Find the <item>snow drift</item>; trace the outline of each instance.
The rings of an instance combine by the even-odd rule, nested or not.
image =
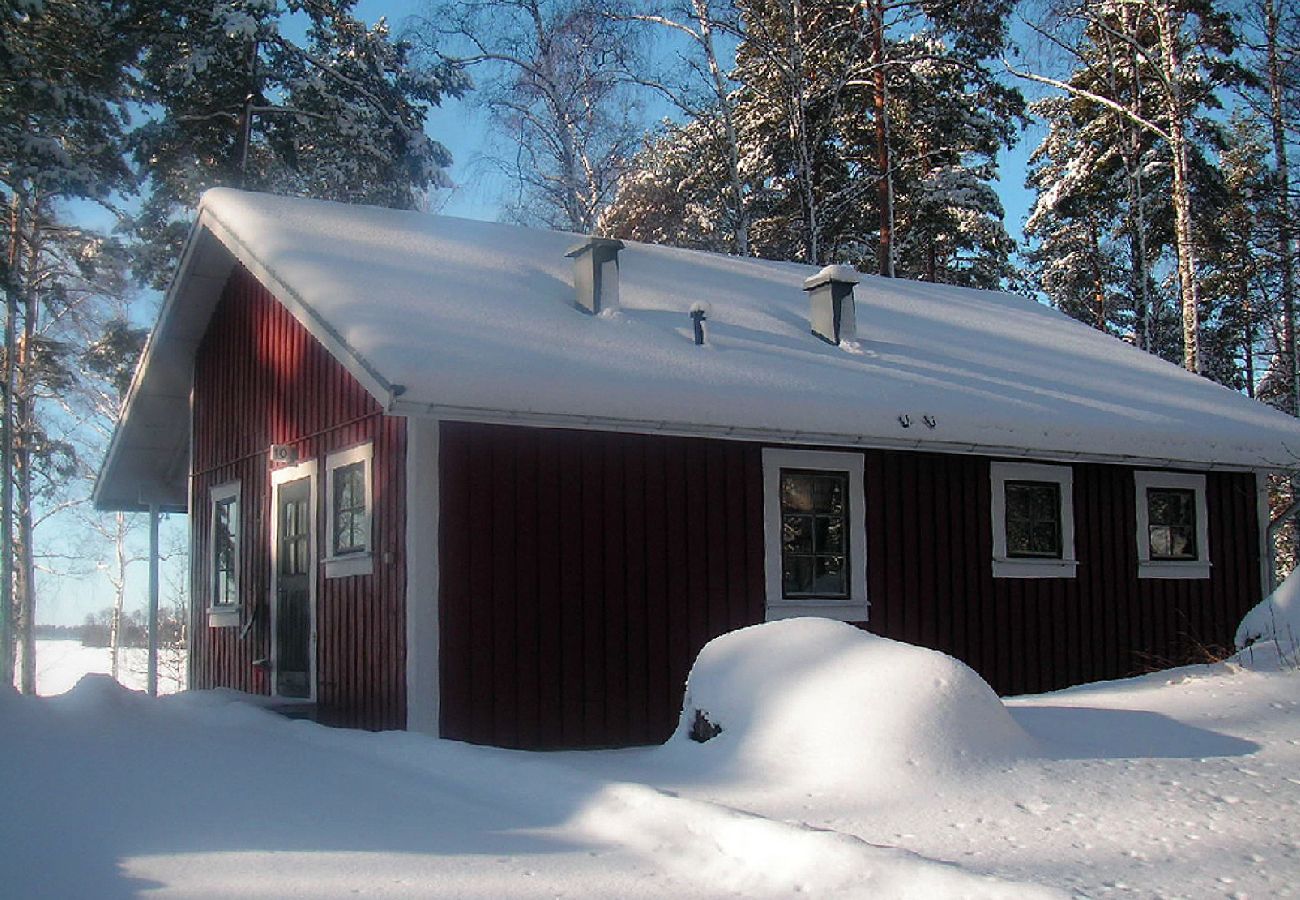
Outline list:
[[[1252,668],[1300,668],[1300,577],[1293,572],[1273,593],[1258,604],[1244,617],[1237,630],[1235,643],[1240,652],[1238,657],[1242,664]]]
[[[884,788],[920,773],[948,772],[984,762],[1037,754],[1035,742],[1016,723],[991,688],[966,665],[944,654],[872,635],[847,624],[820,619],[800,618],[750,627],[721,636],[704,647],[690,672],[681,720],[672,742],[683,754],[691,750],[717,773],[764,770],[772,777],[799,784],[841,782],[865,789],[876,783]],[[702,745],[694,742],[720,729]]]

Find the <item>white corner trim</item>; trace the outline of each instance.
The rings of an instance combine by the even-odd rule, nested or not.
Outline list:
[[[764,448],[762,452],[763,481],[766,612],[766,621],[805,616],[818,616],[852,622],[866,622],[869,606],[866,582],[866,531],[864,481],[863,477],[864,457],[862,453]],[[849,479],[849,567],[848,576],[850,597],[846,599],[786,599],[783,594],[781,559],[780,473],[782,468],[847,472]]]
[[[1260,587],[1261,596],[1257,599],[1262,600],[1271,595],[1276,555],[1276,549],[1269,537],[1269,529],[1271,522],[1271,513],[1269,503],[1269,473],[1258,469],[1255,473],[1256,485],[1257,526],[1258,530],[1257,545],[1259,549]]]
[[[241,575],[242,545],[244,538],[243,515],[243,505],[241,497],[241,481],[236,480],[212,486],[209,490],[208,509],[208,530],[206,554],[207,566],[205,591],[208,601],[208,627],[224,627],[237,626],[240,621],[243,585]],[[232,499],[235,505],[234,526],[235,530],[233,570],[235,575],[237,601],[233,604],[219,604],[215,602],[216,526],[216,508],[218,503]]]
[[[440,479],[439,468],[439,421],[411,418],[406,421],[405,561],[406,565],[405,605],[406,636],[406,729],[438,737],[440,731],[439,526]]]
[[[305,698],[288,698],[306,703],[315,702],[317,695],[318,667],[317,655],[318,649],[317,616],[318,582],[316,561],[318,557],[317,514],[318,509],[316,488],[317,462],[313,458],[295,465],[272,470],[270,475],[271,487],[269,526],[271,577],[269,587],[268,607],[270,611],[270,688],[272,696],[278,696],[277,624],[278,612],[278,544],[279,517],[278,499],[281,485],[306,478],[310,480],[308,491],[308,514],[312,532],[308,544],[312,559],[308,567],[309,579],[310,640],[309,657],[309,696]]]
[[[1136,540],[1138,557],[1138,577],[1144,579],[1209,579],[1212,564],[1209,555],[1208,530],[1208,514],[1206,496],[1206,476],[1197,474],[1151,471],[1135,471]],[[1150,554],[1149,525],[1149,508],[1147,502],[1147,489],[1153,487],[1193,490],[1195,497],[1197,560],[1152,560]]]
[[[326,578],[333,578],[373,574],[373,523],[374,519],[373,488],[373,442],[366,442],[355,446],[332,452],[326,457],[323,489],[326,509],[323,559]],[[363,463],[366,518],[366,545],[364,550],[335,556],[335,543],[334,476],[339,468],[359,462]]]
[[[1031,463],[999,462],[990,462],[992,538],[993,542],[992,575],[996,578],[1074,578],[1077,572],[1075,535],[1072,467]],[[1005,517],[1005,485],[1006,481],[1027,481],[1054,482],[1060,486],[1060,515],[1062,555],[1059,559],[1009,557],[1007,551]]]

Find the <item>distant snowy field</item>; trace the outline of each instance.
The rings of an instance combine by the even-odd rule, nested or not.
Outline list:
[[[661,748],[529,755],[398,733],[368,734],[283,719],[225,692],[185,693],[153,700],[93,676],[55,698],[0,697],[0,883],[5,897],[335,897],[347,895],[426,897],[592,897],[843,896],[897,898],[1174,897],[1290,897],[1300,892],[1300,678],[1263,645],[1237,663],[1202,666],[1001,703],[971,671],[946,657],[817,620],[794,620],[731,633],[706,647],[691,674],[686,720],[696,708],[724,730],[702,745],[680,733]]]
[[[77,640],[37,640],[36,645],[36,678],[38,695],[47,697],[67,692],[86,674],[107,674],[111,672],[111,654],[108,648],[85,647]],[[147,650],[143,648],[123,648],[119,660],[119,681],[129,689],[144,691],[147,683]],[[159,674],[159,694],[172,694],[183,688],[184,671],[178,660],[173,660],[164,655],[160,661]]]

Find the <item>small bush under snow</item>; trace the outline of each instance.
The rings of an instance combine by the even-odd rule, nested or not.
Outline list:
[[[849,625],[822,619],[800,618],[740,629],[713,640],[701,651],[691,671],[675,744],[698,753],[698,764],[720,769],[761,767],[772,777],[802,782],[849,781],[862,785],[892,781],[911,772],[957,769],[979,761],[1035,754],[1034,741],[1017,725],[990,687],[964,664],[941,653],[875,636]]]
[[[1235,643],[1240,652],[1238,656],[1242,663],[1252,668],[1300,668],[1300,575],[1293,573],[1272,594],[1257,605],[1244,617],[1237,630]]]

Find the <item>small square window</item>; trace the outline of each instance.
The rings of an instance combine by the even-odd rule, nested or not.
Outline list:
[[[1062,554],[1060,511],[1060,485],[1056,482],[1008,481],[1004,483],[1007,554],[1008,558],[1041,558],[1060,559]]]
[[[1137,524],[1138,575],[1143,578],[1209,578],[1210,572],[1205,487],[1205,476],[1185,473],[1138,471],[1135,476]]]
[[[1030,463],[992,462],[990,466],[993,545],[992,574],[1000,578],[1033,578],[1074,577],[1077,567],[1074,544],[1073,503],[1073,471],[1071,467]]]

